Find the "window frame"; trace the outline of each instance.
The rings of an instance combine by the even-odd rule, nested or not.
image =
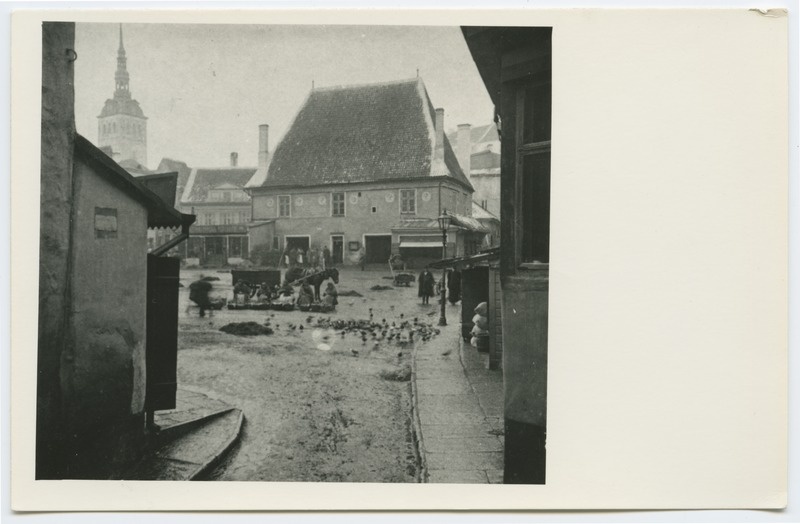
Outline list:
[[[343,191],[339,192],[331,192],[330,195],[330,217],[346,217],[346,209],[347,211],[346,202],[346,192]],[[335,207],[334,196],[341,195],[342,214],[335,214]]]
[[[417,188],[406,188],[401,190],[400,188],[398,197],[400,214],[403,215],[417,215],[417,208],[416,204],[417,196]],[[413,196],[410,200],[413,205],[413,211],[403,211],[403,204],[404,202],[403,195],[404,192],[413,192]]]
[[[277,195],[276,200],[276,212],[277,218],[292,218],[292,195]],[[288,199],[288,214],[285,215],[281,214],[281,201],[282,197]]]

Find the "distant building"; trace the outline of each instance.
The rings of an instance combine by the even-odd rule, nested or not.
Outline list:
[[[119,44],[117,58],[117,68],[115,74],[115,89],[113,98],[107,99],[98,118],[98,143],[101,149],[110,147],[112,152],[112,158],[131,174],[149,174],[146,167],[147,161],[147,120],[138,102],[131,95],[129,85],[130,78],[127,69],[127,60],[123,42],[122,26],[120,24],[119,35]]]
[[[483,240],[482,248],[486,248],[499,246],[500,242],[500,219],[491,213],[486,209],[473,200],[473,211],[472,215],[487,231],[487,233]]]
[[[448,134],[450,142],[456,144],[457,155],[462,169],[467,173],[475,191],[473,199],[478,205],[496,217],[501,219],[500,190],[500,140],[496,124],[490,124],[473,128],[469,124],[458,125],[458,131]]]
[[[312,89],[286,134],[270,158],[265,147],[255,176],[246,186],[252,197],[253,221],[273,221],[271,238],[252,229],[251,242],[271,244],[281,250],[293,247],[302,249],[330,247],[334,263],[356,263],[363,247],[367,263],[386,264],[391,254],[400,253],[408,264],[417,265],[442,258],[442,235],[436,219],[444,211],[456,217],[448,233],[448,253],[453,254],[471,252],[479,247],[486,232],[479,222],[471,218],[473,188],[459,165],[454,152],[444,133],[444,109],[434,110],[422,80],[418,78],[406,81]]]
[[[230,166],[215,168],[191,168],[179,202],[179,210],[197,215],[197,223],[192,230],[192,236],[186,245],[185,260],[189,265],[215,266],[240,264],[249,257],[248,225],[251,221],[251,207],[250,196],[243,188],[256,171],[255,167],[238,167],[238,153],[231,153]]]

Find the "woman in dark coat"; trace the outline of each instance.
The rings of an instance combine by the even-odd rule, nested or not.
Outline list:
[[[450,270],[452,271],[448,271],[448,277],[447,281],[448,289],[448,299],[452,305],[456,303],[461,299],[461,275],[460,271],[454,271]]]
[[[434,295],[435,278],[428,268],[425,268],[420,274],[418,280],[418,296],[422,298],[422,304],[429,304],[429,298]]]

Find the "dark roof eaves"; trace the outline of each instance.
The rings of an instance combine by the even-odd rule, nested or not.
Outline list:
[[[170,220],[171,225],[180,226],[184,220],[182,214],[166,203],[156,194],[139,182],[123,168],[96,146],[80,134],[75,135],[75,148],[85,159],[101,168],[99,172],[146,207],[150,211],[164,213],[174,219],[174,224]],[[108,176],[112,174],[117,176]]]
[[[441,176],[401,177],[397,178],[356,181],[326,183],[304,184],[277,184],[271,185],[266,182],[260,186],[247,188],[247,191],[295,189],[325,188],[354,185],[364,185],[383,184],[399,182],[436,181],[450,181],[458,184],[474,192],[474,188],[458,178],[451,175],[443,175]]]

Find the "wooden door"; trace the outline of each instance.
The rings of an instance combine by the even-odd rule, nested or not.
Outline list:
[[[174,409],[176,400],[177,376],[178,295],[180,260],[176,258],[147,255],[147,274],[146,345],[146,396],[145,407],[146,411]]]
[[[332,264],[343,264],[343,259],[344,243],[343,236],[337,235],[332,237]]]

